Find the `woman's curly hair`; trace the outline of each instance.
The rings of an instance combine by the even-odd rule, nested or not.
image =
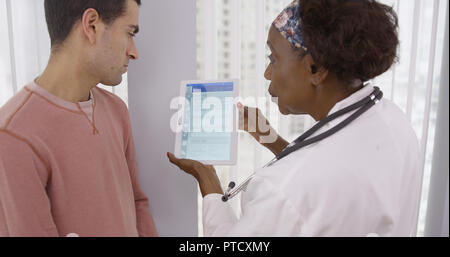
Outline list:
[[[397,50],[399,42],[398,35],[398,18],[393,8],[380,3],[374,0],[300,0],[299,10],[303,35],[308,51],[318,65],[336,74],[341,81],[348,82],[358,78],[364,82],[374,78],[388,70],[397,59]]]

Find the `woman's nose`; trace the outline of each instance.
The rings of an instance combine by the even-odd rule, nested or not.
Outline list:
[[[272,64],[269,64],[266,69],[264,73],[264,77],[268,80],[270,81],[271,79],[271,72]]]

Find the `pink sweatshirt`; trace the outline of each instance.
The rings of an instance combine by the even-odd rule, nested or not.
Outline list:
[[[0,108],[0,236],[65,236],[70,233],[75,233],[81,236],[157,236],[147,197],[139,186],[135,150],[127,107],[120,98],[95,86],[91,91],[91,98],[88,102],[74,103],[65,101],[49,93],[33,82],[25,87]]]

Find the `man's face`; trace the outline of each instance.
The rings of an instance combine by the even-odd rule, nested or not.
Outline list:
[[[127,0],[126,7],[126,11],[124,15],[117,18],[107,26],[103,32],[99,37],[98,44],[95,45],[93,56],[96,57],[90,62],[94,64],[95,72],[103,85],[115,86],[121,83],[123,74],[127,72],[127,68],[130,60],[134,60],[138,58],[138,54],[134,40],[134,37],[139,29],[138,25],[139,15],[139,8],[135,0]]]

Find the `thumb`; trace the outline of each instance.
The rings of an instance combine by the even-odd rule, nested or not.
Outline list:
[[[175,157],[172,153],[168,152],[167,153],[167,157],[168,157],[170,162],[178,166],[179,162],[179,159]]]

